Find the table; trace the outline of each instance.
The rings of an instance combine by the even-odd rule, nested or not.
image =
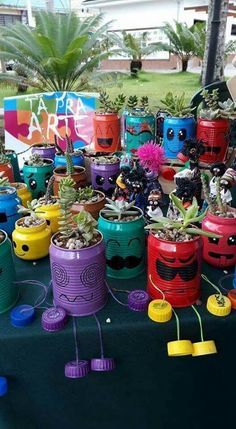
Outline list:
[[[117,369],[110,373],[92,373],[81,379],[73,380],[64,378],[64,364],[75,358],[71,319],[64,330],[56,333],[47,333],[41,329],[41,314],[43,310],[37,310],[36,320],[27,328],[15,328],[10,325],[8,312],[0,317],[0,336],[1,340],[0,373],[9,379],[9,393],[0,399],[0,429],[136,429],[168,429],[173,427],[184,429],[197,429],[229,427],[234,421],[234,413],[235,395],[228,389],[234,382],[233,370],[235,366],[236,350],[235,344],[236,312],[234,311],[227,317],[219,318],[208,313],[205,306],[207,296],[214,293],[213,289],[204,282],[202,296],[204,305],[197,307],[203,318],[203,325],[206,339],[215,339],[218,350],[217,355],[194,358],[190,357],[168,358],[166,346],[167,341],[176,340],[176,324],[174,318],[166,324],[158,324],[151,321],[145,313],[137,313],[119,305],[111,298],[104,309],[98,313],[103,328],[106,357],[115,357]],[[92,316],[78,319],[81,358],[90,358],[99,356],[99,340],[95,321]],[[16,260],[18,280],[29,279],[40,279],[48,285],[50,276],[47,258],[36,263],[35,267],[31,262]],[[182,338],[200,341],[199,325],[196,316],[191,308],[177,310],[181,323]],[[110,285],[126,289],[145,288],[146,273],[137,278],[120,283],[115,280],[109,280]],[[32,286],[22,286],[20,302],[31,304],[39,292],[39,288]],[[223,273],[204,264],[203,272],[215,283]],[[119,293],[119,298],[125,300],[127,295]],[[111,323],[106,323],[107,318],[111,318]]]

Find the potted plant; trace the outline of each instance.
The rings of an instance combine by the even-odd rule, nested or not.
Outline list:
[[[170,159],[175,159],[182,148],[185,140],[191,138],[195,137],[195,120],[193,114],[191,113],[192,109],[186,103],[185,98],[185,94],[183,93],[179,96],[175,94],[174,96],[172,92],[168,92],[165,97],[165,98],[160,101],[165,105],[165,110],[170,115],[164,118],[163,135],[163,145],[166,157]]]
[[[49,181],[46,192],[44,197],[41,197],[37,200],[33,200],[31,204],[34,209],[35,214],[39,217],[46,219],[47,225],[51,227],[51,232],[54,233],[58,231],[59,225],[58,221],[61,214],[60,206],[57,198],[53,194],[53,190],[54,176],[52,176]]]
[[[11,235],[15,227],[15,222],[19,219],[20,215],[18,212],[18,205],[22,202],[17,195],[15,188],[7,185],[0,187],[0,228],[6,232],[6,233]],[[2,182],[6,181],[4,177],[1,181]]]
[[[71,139],[66,135],[66,147],[65,152],[58,144],[57,138],[55,135],[55,146],[57,151],[55,157],[54,161],[55,167],[65,167],[66,165],[66,153],[69,153],[71,158],[72,164],[76,166],[80,166],[84,167],[84,156],[82,151],[80,150],[75,150]]]
[[[41,158],[45,158],[50,159],[53,161],[54,161],[56,152],[56,147],[54,143],[44,142],[40,143],[36,143],[31,146],[31,153],[40,155]]]
[[[150,230],[148,238],[148,292],[153,299],[163,298],[163,294],[168,302],[174,307],[185,307],[194,304],[200,297],[201,268],[202,258],[202,235],[213,238],[218,238],[219,236],[198,228],[194,225],[202,220],[205,216],[206,212],[199,216],[197,200],[194,197],[192,205],[185,209],[180,199],[173,194],[169,194],[172,202],[179,211],[181,215],[181,219],[174,221],[164,217],[153,217],[153,223],[144,228]]]
[[[76,194],[76,198],[72,206],[71,207],[71,213],[76,214],[83,210],[89,212],[93,217],[96,221],[98,219],[100,210],[104,207],[105,203],[105,194],[100,191],[92,189],[91,185],[90,187],[80,188],[77,190]]]
[[[85,169],[84,167],[78,166],[73,165],[72,159],[70,154],[66,152],[65,155],[66,162],[66,166],[56,167],[53,172],[55,181],[54,179],[53,187],[54,195],[57,196],[58,194],[60,181],[64,178],[70,176],[71,176],[75,183],[75,188],[78,189],[78,188],[86,186],[87,182],[87,178],[86,174]]]
[[[101,91],[99,99],[99,110],[95,112],[93,121],[95,144],[95,151],[101,151],[110,153],[121,150],[121,145],[120,126],[121,128],[119,112],[123,106],[126,98],[124,94],[120,94],[112,101],[109,96],[105,91]]]
[[[200,110],[197,125],[197,139],[203,140],[205,151],[203,155],[202,154],[199,160],[207,164],[211,164],[217,161],[224,161],[227,152],[229,141],[230,119],[235,119],[236,116],[235,103],[230,100],[222,103],[219,100],[219,90],[216,89],[211,92],[207,90],[203,90],[201,94],[204,101],[204,108]]]
[[[107,199],[108,202],[102,210],[101,210],[98,222],[98,229],[102,232],[106,246],[106,253],[107,275],[110,277],[121,279],[126,279],[134,277],[140,274],[144,269],[145,265],[144,261],[145,245],[144,219],[142,210],[134,206],[135,202],[128,203],[124,201],[114,201]]]
[[[129,97],[127,104],[126,112],[124,120],[124,141],[125,147],[127,152],[131,152],[135,153],[138,148],[145,143],[151,140],[155,140],[155,117],[151,111],[148,104],[149,104],[148,97],[144,96],[140,98],[140,102],[136,95]]]
[[[222,196],[225,190],[221,188],[221,183],[227,173],[227,169],[225,173],[221,178],[216,176],[216,196],[212,196],[209,191],[209,186],[205,177],[202,174],[202,180],[204,196],[208,206],[208,214],[202,222],[202,230],[214,232],[222,236],[219,238],[203,237],[203,257],[206,262],[215,267],[222,269],[232,267],[236,265],[236,210],[228,205],[227,202],[222,201]]]
[[[95,189],[105,193],[106,195],[111,196],[115,188],[117,178],[119,174],[120,166],[120,161],[117,156],[113,155],[114,156],[100,156],[92,158],[91,167],[91,177],[92,187]]]
[[[40,218],[34,211],[35,209],[33,201],[32,203],[28,203],[28,209],[21,206],[18,211],[20,214],[27,215],[16,221],[15,225],[15,229],[12,234],[12,238],[14,249],[15,255],[21,259],[28,260],[37,260],[42,258],[48,255],[51,235],[51,230],[44,218]]]
[[[37,154],[32,154],[28,160],[24,162],[23,171],[24,181],[27,185],[31,192],[33,198],[39,198],[45,194],[48,182],[53,172],[53,161],[50,159],[42,158]]]
[[[19,296],[19,292],[18,288],[14,283],[16,277],[14,264],[12,254],[12,246],[10,241],[5,231],[0,230],[0,252],[1,256],[0,273],[0,314],[4,313],[14,306]]]
[[[15,151],[10,149],[5,149],[4,143],[3,140],[0,139],[0,151],[1,155],[5,155],[8,160],[9,160],[13,170],[13,174],[14,178],[13,181],[21,181],[20,171],[19,168],[18,159],[17,155]],[[1,171],[3,171],[4,170],[0,170]],[[3,157],[4,159],[4,156]],[[6,161],[7,163],[7,160]]]
[[[4,152],[0,152],[0,173],[9,179],[9,181],[14,181],[14,177],[13,168],[10,162],[10,161]]]
[[[52,236],[50,250],[50,263],[51,269],[54,304],[64,308],[68,314],[76,316],[83,316],[93,314],[99,310],[105,305],[107,298],[107,291],[105,279],[105,248],[102,234],[95,229],[96,222],[88,212],[82,211],[73,218],[70,209],[74,200],[75,190],[71,185],[71,178],[64,178],[60,183],[59,195],[62,212],[60,220],[60,231]]]

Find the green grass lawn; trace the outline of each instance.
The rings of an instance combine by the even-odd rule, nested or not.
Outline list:
[[[126,76],[122,77],[117,86],[109,87],[108,86],[107,91],[112,97],[121,92],[125,93],[127,96],[131,95],[144,96],[144,95],[149,97],[150,105],[155,111],[162,97],[169,91],[171,91],[175,94],[180,94],[185,91],[186,99],[188,102],[195,93],[200,89],[199,78],[198,74],[186,72],[182,73],[181,72],[173,73],[161,73],[141,72],[137,79]],[[17,91],[15,86],[7,84],[0,84],[0,107],[3,107],[3,98],[16,95]],[[31,87],[29,92],[36,92]]]

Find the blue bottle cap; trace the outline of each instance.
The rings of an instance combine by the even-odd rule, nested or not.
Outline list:
[[[24,327],[32,323],[34,319],[35,315],[35,308],[30,305],[28,305],[24,304],[26,305],[21,305],[14,308],[13,309],[10,314],[11,324],[16,327]]]
[[[6,394],[8,390],[8,386],[7,379],[5,377],[1,376],[0,377],[0,397],[5,395]]]

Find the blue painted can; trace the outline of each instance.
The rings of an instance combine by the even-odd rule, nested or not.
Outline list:
[[[21,200],[17,195],[16,189],[12,187],[8,186],[0,187],[0,229],[4,231],[8,234],[12,234],[12,233],[15,228],[15,222],[20,218],[20,214],[18,212],[18,208],[17,206],[21,204]]]
[[[82,152],[82,151],[79,150],[72,154],[71,157],[74,166],[80,166],[84,167],[85,163],[84,160],[84,156]],[[66,166],[66,159],[64,154],[56,154],[55,157],[54,161],[55,167],[62,167]]]
[[[153,114],[145,115],[140,115],[140,116],[132,114],[125,115],[124,126],[125,133],[124,136],[124,142],[125,148],[127,152],[133,152],[137,150],[141,146],[151,140],[155,141],[155,117]]]
[[[183,146],[184,140],[195,137],[196,131],[196,126],[195,121],[193,117],[184,118],[170,117],[164,118],[163,137],[163,145],[166,157],[170,159],[176,159],[177,155],[181,150]]]

